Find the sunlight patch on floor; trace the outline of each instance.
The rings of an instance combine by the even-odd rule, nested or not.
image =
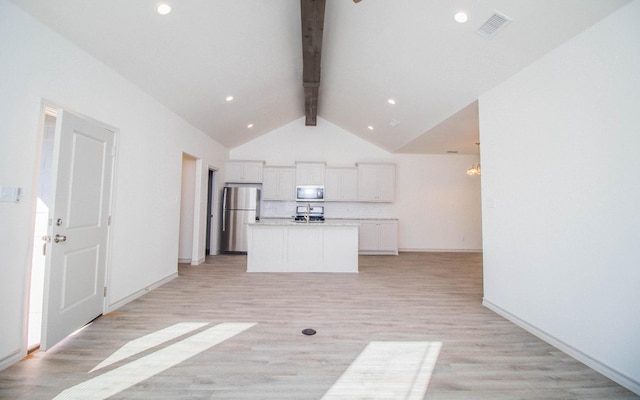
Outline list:
[[[130,358],[185,335],[187,337],[63,391],[53,400],[104,400],[176,365],[256,325],[256,323],[222,323],[196,333],[193,332],[209,324],[204,322],[182,322],[146,335],[127,343],[98,365],[91,372]],[[358,399],[377,400],[387,399],[422,400],[425,394],[442,346],[442,342],[370,342],[320,400]]]
[[[419,400],[423,399],[441,348],[442,342],[370,342],[356,359],[322,398],[322,400],[355,399],[379,400],[386,399]]]
[[[186,338],[169,346],[84,382],[66,390],[54,398],[54,400],[103,400],[170,368],[252,327],[256,323],[222,323]]]
[[[90,373],[127,358],[145,351],[193,331],[208,324],[203,322],[182,322],[131,341],[126,344],[90,371]]]

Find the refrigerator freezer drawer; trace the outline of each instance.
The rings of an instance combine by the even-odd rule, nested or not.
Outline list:
[[[252,210],[224,210],[221,248],[223,252],[239,252],[246,253],[248,249],[247,238],[247,224],[251,223],[255,223],[256,217],[256,211]]]

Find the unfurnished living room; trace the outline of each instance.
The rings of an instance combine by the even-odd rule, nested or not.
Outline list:
[[[0,399],[640,399],[640,252],[640,186],[635,172],[640,141],[640,0],[395,1],[373,0],[114,1],[108,2],[0,0],[0,216],[0,300]]]

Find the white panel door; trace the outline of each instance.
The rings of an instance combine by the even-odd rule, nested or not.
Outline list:
[[[54,154],[53,191],[49,231],[51,242],[47,244],[47,253],[42,330],[41,349],[46,350],[99,315],[103,314],[106,259],[114,138],[113,132],[95,123],[60,109],[58,114]]]

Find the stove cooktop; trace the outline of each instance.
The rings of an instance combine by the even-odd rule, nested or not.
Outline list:
[[[310,215],[309,217],[309,221],[312,222],[322,222],[325,220],[324,216],[320,215]],[[297,215],[293,217],[296,222],[301,221],[306,221],[305,216],[306,215]]]

